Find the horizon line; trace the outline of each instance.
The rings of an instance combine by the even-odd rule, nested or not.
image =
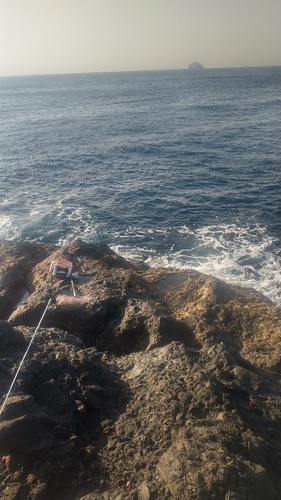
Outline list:
[[[93,71],[78,71],[72,72],[50,73],[31,73],[11,74],[1,75],[0,73],[0,78],[18,77],[29,76],[48,76],[69,75],[90,74],[113,73],[130,73],[145,72],[168,71],[180,71],[201,72],[202,69],[223,69],[246,68],[250,68],[273,67],[281,67],[281,64],[261,65],[254,65],[232,66],[216,66],[206,67],[204,66],[197,70],[187,68],[189,67],[177,68],[165,68],[151,69],[129,70],[115,70]]]

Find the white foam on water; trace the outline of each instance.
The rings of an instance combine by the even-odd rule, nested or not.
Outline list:
[[[19,231],[17,227],[13,224],[12,220],[9,216],[1,214],[0,215],[0,240],[13,240],[19,237],[20,232]]]
[[[74,204],[75,200],[71,195],[55,202],[53,207],[46,207],[45,203],[39,204],[30,211],[21,230],[21,237],[30,241],[41,241],[56,245],[65,245],[80,237],[86,241],[91,241],[96,240],[95,222],[89,210],[82,207],[77,207],[77,204]]]
[[[268,235],[265,229],[257,225],[246,228],[233,225],[209,226],[203,227],[196,230],[192,230],[185,226],[179,228],[174,235],[175,237],[169,249],[162,255],[152,249],[136,246],[132,249],[129,245],[118,244],[113,246],[114,250],[128,259],[142,260],[151,266],[184,269],[192,268],[206,274],[212,275],[223,280],[228,283],[256,289],[265,295],[276,304],[281,304],[281,259],[274,251],[276,240]]]
[[[67,204],[65,207],[61,200],[60,202],[57,203],[57,207],[59,210],[54,220],[54,226],[62,227],[63,228],[67,227],[67,231],[60,237],[58,241],[60,245],[64,245],[69,243],[78,238],[81,238],[85,241],[91,241],[96,240],[97,234],[96,226],[95,221],[90,211],[82,207],[78,207]]]
[[[281,304],[281,261],[276,240],[268,234],[266,229],[257,224],[243,227],[238,224],[211,225],[195,229],[191,229],[187,226],[163,229],[159,228],[152,228],[128,227],[124,229],[114,228],[111,216],[105,212],[102,221],[97,219],[93,208],[77,207],[77,201],[72,194],[56,202],[52,211],[46,214],[43,205],[33,208],[32,221],[20,232],[16,224],[17,220],[20,226],[20,219],[12,219],[6,215],[0,216],[0,239],[12,240],[16,238],[22,237],[36,241],[44,241],[53,244],[65,245],[78,238],[88,242],[103,241],[119,254],[130,260],[135,260],[144,262],[151,266],[184,269],[190,268],[206,274],[212,275],[231,284],[253,288],[264,294],[276,304]],[[38,211],[43,211],[43,219]]]

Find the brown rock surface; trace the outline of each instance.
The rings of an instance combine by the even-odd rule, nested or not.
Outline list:
[[[10,242],[0,241],[0,317],[6,319],[16,307],[17,304],[21,299],[26,291],[27,285],[26,281],[28,273],[29,273],[36,263],[42,261],[54,249],[45,245],[37,243],[32,243],[27,241],[19,242]]]
[[[0,420],[0,449],[2,460],[0,496],[9,500],[33,499],[74,500],[244,500],[281,500],[281,390],[280,309],[256,291],[228,285],[214,278],[191,270],[150,269],[125,261],[103,244],[86,244],[79,240],[64,248],[51,248],[37,244],[1,242],[2,300],[0,304],[0,395],[3,401],[18,366],[50,297],[52,301],[23,365]],[[51,261],[63,255],[71,260],[80,276],[74,282],[76,294],[80,299],[80,305],[67,311],[56,298],[61,294],[72,294],[70,280],[61,280],[48,273]],[[17,306],[22,296],[27,299]]]

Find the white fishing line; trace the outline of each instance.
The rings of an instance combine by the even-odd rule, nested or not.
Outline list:
[[[49,306],[52,299],[50,298],[44,311],[39,322],[31,339],[22,359],[17,370],[13,380],[6,396],[0,410],[0,417],[3,412],[11,392],[14,385],[17,379],[19,373],[26,357],[35,337],[40,327],[42,321],[47,311]]]

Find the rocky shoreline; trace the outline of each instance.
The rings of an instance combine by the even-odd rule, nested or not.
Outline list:
[[[281,500],[281,318],[280,309],[257,291],[228,285],[219,280],[192,270],[155,269],[127,261],[102,244],[88,244],[77,240],[64,248],[29,242],[0,242],[0,405],[4,400],[14,375],[49,299],[51,303],[1,416],[0,427],[1,478],[0,497],[9,500],[242,500]],[[57,298],[73,295],[70,279],[58,279],[49,272],[50,263],[60,256],[70,259],[78,275],[74,282],[77,298],[85,298],[78,307],[63,308]]]

